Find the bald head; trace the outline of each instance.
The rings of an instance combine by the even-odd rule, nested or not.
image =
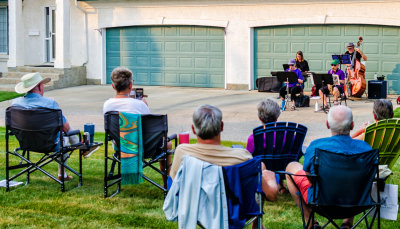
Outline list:
[[[339,105],[341,106],[335,106],[331,108],[328,114],[328,128],[330,128],[333,135],[348,135],[350,134],[350,130],[352,130],[354,125],[353,122],[353,118],[351,109],[345,106]]]

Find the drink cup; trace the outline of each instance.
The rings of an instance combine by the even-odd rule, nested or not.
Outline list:
[[[84,132],[88,132],[89,134],[89,144],[92,144],[94,142],[94,138],[95,126],[93,123],[87,123],[85,124],[84,125]]]
[[[183,132],[179,134],[179,139],[178,137],[179,143],[180,144],[189,144],[189,132]]]

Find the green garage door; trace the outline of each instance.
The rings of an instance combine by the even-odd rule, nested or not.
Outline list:
[[[366,76],[367,80],[373,78],[375,72],[387,76],[388,84],[388,92],[392,94],[400,94],[400,27],[379,26],[365,25],[298,25],[293,26],[262,27],[254,29],[254,57],[255,81],[258,77],[269,76],[271,71],[282,71],[282,63],[287,63],[289,59],[294,59],[297,51],[303,51],[305,59],[309,62],[310,70],[314,72],[318,72],[325,73],[330,69],[331,54],[342,54],[346,51],[345,46],[348,42],[357,42],[360,35],[365,39],[360,49],[369,57],[366,63]],[[306,88],[310,90],[310,82],[306,82]],[[341,69],[345,69],[344,65]]]
[[[131,27],[111,28],[106,30],[106,61],[107,83],[111,83],[110,78],[112,70],[116,67],[123,66],[131,69],[134,75],[135,84],[142,85],[190,86],[191,87],[224,87],[224,29],[207,27],[183,26],[148,26],[146,27]]]

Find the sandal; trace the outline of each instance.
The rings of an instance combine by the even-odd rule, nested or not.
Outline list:
[[[345,222],[341,224],[340,229],[351,229],[353,225],[347,222]]]
[[[336,105],[334,106],[339,105],[339,101],[338,100],[334,100],[334,105]]]
[[[321,229],[322,228],[317,221],[314,221],[312,228],[315,229]]]
[[[291,111],[293,111],[297,108],[295,106],[291,106]]]

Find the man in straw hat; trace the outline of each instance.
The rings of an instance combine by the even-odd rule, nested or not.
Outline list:
[[[11,106],[18,106],[30,109],[33,108],[39,108],[60,109],[59,105],[53,99],[47,98],[43,96],[44,92],[44,85],[52,80],[49,78],[42,78],[40,74],[36,72],[37,73],[30,73],[25,75],[21,78],[21,82],[15,86],[15,91],[21,94],[26,93],[25,96],[14,99]],[[66,175],[65,171],[61,171],[61,167],[59,164],[58,178],[61,179],[61,174],[64,174],[64,180],[67,181],[71,180],[74,177]],[[63,114],[63,131],[67,132],[72,129]],[[80,142],[78,136],[75,135],[68,138],[71,144]],[[68,158],[68,152],[63,156]],[[58,141],[58,139],[55,140]]]

